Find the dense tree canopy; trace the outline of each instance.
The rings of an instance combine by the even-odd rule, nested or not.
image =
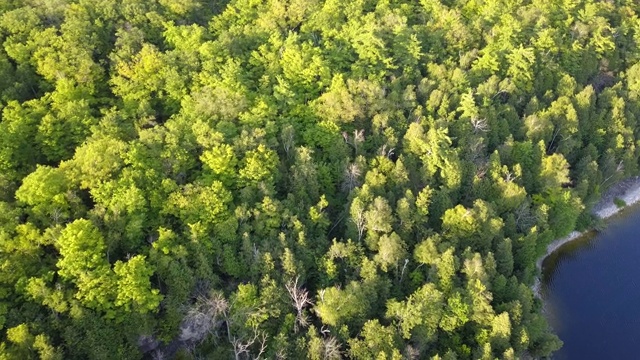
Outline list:
[[[541,314],[541,304],[529,289],[536,275],[535,261],[551,240],[591,224],[590,209],[607,187],[640,171],[640,6],[636,0],[471,0],[353,0],[7,0],[0,3],[0,359],[139,359],[146,358],[281,359],[510,359],[547,356],[562,345]]]

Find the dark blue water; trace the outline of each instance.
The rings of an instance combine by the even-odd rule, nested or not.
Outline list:
[[[640,256],[640,208],[633,207],[611,221],[605,230],[564,246],[546,260],[543,266],[543,295],[548,316],[555,331],[564,343],[563,348],[554,355],[554,359],[640,359]]]

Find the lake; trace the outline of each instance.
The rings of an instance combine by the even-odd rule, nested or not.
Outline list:
[[[555,331],[564,343],[563,348],[554,355],[554,359],[635,359],[640,358],[638,351],[640,347],[640,207],[635,206],[609,220],[607,228],[600,233],[591,233],[562,247],[543,262],[542,294],[545,301],[545,309],[548,318]]]

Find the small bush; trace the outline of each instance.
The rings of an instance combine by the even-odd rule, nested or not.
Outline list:
[[[615,205],[619,208],[622,208],[628,205],[626,203],[623,199],[616,197],[613,201]]]

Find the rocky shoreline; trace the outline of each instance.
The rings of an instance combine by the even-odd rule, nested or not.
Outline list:
[[[594,215],[602,219],[606,219],[618,213],[626,207],[617,207],[614,201],[617,198],[623,200],[627,206],[640,202],[640,176],[635,176],[621,181],[606,191],[599,202],[593,207],[592,212]],[[555,240],[547,246],[547,250],[545,254],[537,259],[536,266],[540,273],[542,269],[542,264],[544,260],[558,249],[565,244],[578,239],[588,231],[581,232],[574,231],[565,237]],[[541,299],[541,278],[537,277],[532,288],[535,296]]]

